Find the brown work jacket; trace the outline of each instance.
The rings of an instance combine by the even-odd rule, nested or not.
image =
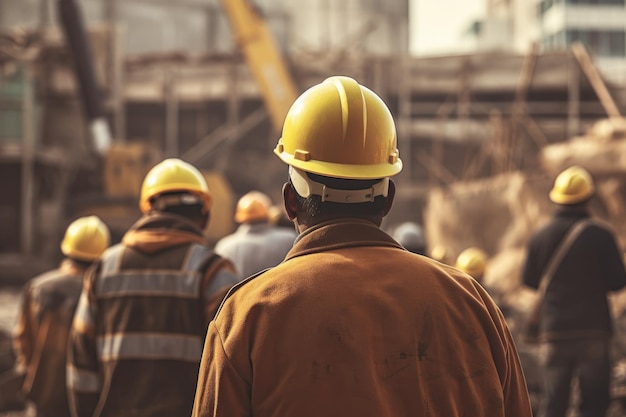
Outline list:
[[[84,268],[66,258],[58,269],[47,272],[29,281],[23,289],[21,306],[14,331],[14,347],[18,372],[25,374],[23,392],[39,411],[48,415],[61,416],[70,416],[66,392],[66,360],[67,340],[74,313],[82,288]]]
[[[71,407],[76,417],[124,417],[128,416],[165,417],[190,415],[204,339],[208,324],[228,290],[239,279],[231,262],[215,254],[208,246],[199,229],[182,217],[174,215],[152,214],[140,219],[123,238],[122,243],[107,250],[100,261],[87,274],[85,285],[73,322],[68,359],[68,389]]]
[[[516,349],[502,314],[484,289],[472,278],[452,268],[407,251],[370,221],[345,219],[321,224],[302,233],[284,262],[268,271],[245,281],[233,288],[209,328],[201,364],[193,416],[315,417],[446,416],[532,417],[525,380]]]

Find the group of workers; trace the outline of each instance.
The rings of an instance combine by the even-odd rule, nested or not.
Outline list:
[[[387,106],[376,93],[349,77],[333,76],[305,91],[290,108],[274,152],[288,167],[288,181],[282,187],[284,211],[292,229],[273,227],[276,210],[267,195],[255,191],[241,197],[236,209],[237,231],[211,247],[203,234],[214,202],[206,181],[195,167],[179,159],[167,159],[152,168],[143,181],[139,204],[143,214],[116,245],[110,246],[108,228],[95,216],[80,218],[69,226],[61,246],[66,258],[58,269],[28,282],[15,334],[18,365],[26,375],[24,389],[40,417],[291,416],[484,416],[531,417],[532,409],[517,348],[502,312],[480,283],[487,255],[476,247],[460,255],[454,268],[427,256],[423,230],[410,224],[399,226],[391,236],[380,227],[392,206],[396,189],[392,177],[401,172],[394,120]],[[614,238],[607,227],[593,222],[572,247],[571,266],[558,268],[544,299],[551,318],[543,324],[548,388],[543,417],[564,416],[555,404],[570,392],[563,385],[579,365],[583,402],[580,415],[600,417],[606,409],[605,387],[599,379],[605,376],[606,349],[610,331],[605,292],[623,287],[626,279]],[[532,239],[523,281],[536,288],[550,256],[570,225],[589,215],[583,208],[593,193],[593,185],[569,199],[562,189],[553,200],[567,208],[549,229]],[[595,299],[598,310],[584,317],[568,298],[573,293]],[[560,188],[580,187],[578,176]],[[569,288],[571,276],[579,288]],[[564,346],[575,339],[578,347]]]

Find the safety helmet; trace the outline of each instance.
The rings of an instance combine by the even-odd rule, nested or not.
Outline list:
[[[345,76],[334,76],[308,89],[292,105],[285,119],[281,136],[274,152],[281,160],[297,170],[330,177],[348,179],[376,179],[388,177],[398,174],[402,168],[402,163],[399,157],[394,120],[387,106],[376,94],[353,79]]]
[[[87,217],[82,217],[72,222],[67,228],[61,244],[61,249],[63,254],[68,257],[84,261],[92,261],[98,259],[110,243],[110,235],[108,227],[96,216],[89,216]]]
[[[595,190],[593,180],[589,172],[585,169],[579,166],[572,166],[559,174],[555,180],[553,187],[550,192],[549,196],[551,201],[557,204],[568,205],[577,204],[586,201],[594,194]]]
[[[149,212],[152,207],[151,200],[164,193],[179,192],[185,192],[198,197],[206,213],[211,209],[212,197],[206,180],[200,171],[192,165],[177,158],[171,158],[163,161],[152,168],[147,174],[142,184],[139,208],[145,214]]]
[[[413,222],[406,222],[399,225],[394,231],[393,236],[395,240],[408,250],[417,253],[424,254],[426,243],[423,231],[420,225]]]
[[[475,247],[471,247],[461,252],[457,258],[455,267],[475,278],[479,278],[483,276],[486,268],[487,256],[482,250]]]
[[[257,221],[267,221],[269,217],[269,209],[271,206],[271,199],[264,193],[257,191],[250,191],[241,197],[238,201],[235,214],[235,221],[238,223],[247,223]]]

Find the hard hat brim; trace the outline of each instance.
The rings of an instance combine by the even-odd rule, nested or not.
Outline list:
[[[549,199],[554,203],[562,205],[572,205],[582,203],[587,201],[593,196],[594,192],[592,191],[583,194],[577,195],[565,195],[558,191],[553,189],[549,194]]]
[[[278,146],[273,152],[286,164],[310,173],[326,176],[334,178],[367,180],[372,179],[376,179],[394,176],[402,170],[402,161],[398,158],[393,164],[389,163],[372,164],[368,165],[347,164],[335,163],[312,160],[304,161],[297,159],[292,155],[284,151],[279,153]]]

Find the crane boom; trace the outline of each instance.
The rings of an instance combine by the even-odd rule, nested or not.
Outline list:
[[[298,95],[298,90],[278,47],[263,17],[256,7],[251,4],[249,0],[221,0],[221,4],[228,19],[236,41],[261,92],[265,105],[268,110],[274,127],[277,131],[281,130],[286,114]]]

